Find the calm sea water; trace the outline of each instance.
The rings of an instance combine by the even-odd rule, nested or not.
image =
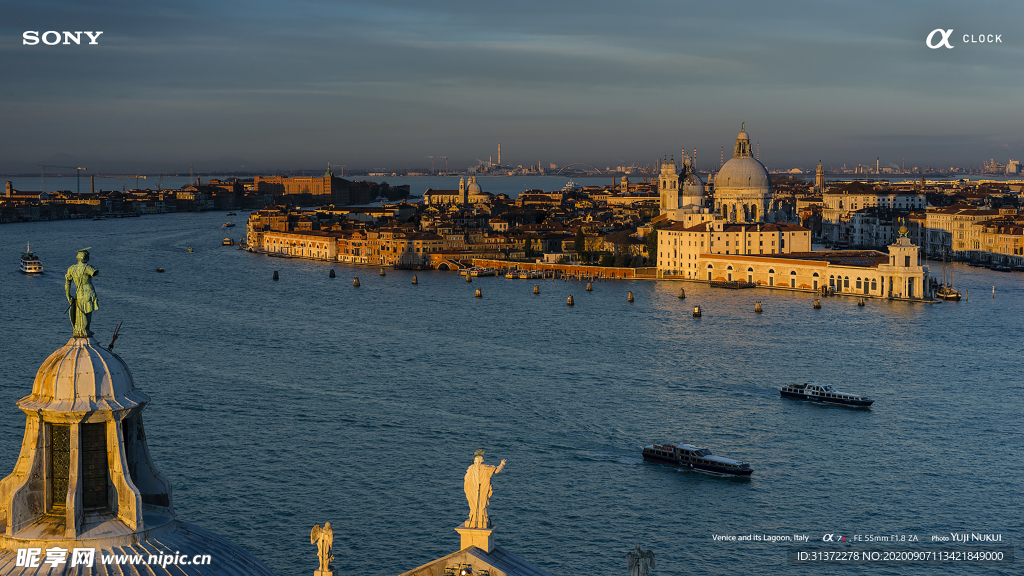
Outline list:
[[[832,298],[814,311],[810,295],[754,290],[730,291],[670,282],[601,282],[589,293],[577,282],[532,281],[485,278],[468,283],[452,273],[404,272],[339,266],[332,280],[328,264],[269,258],[221,247],[223,212],[116,220],[43,222],[0,226],[0,311],[5,359],[0,365],[0,475],[12,471],[25,426],[17,406],[43,360],[70,337],[62,276],[78,248],[91,246],[100,306],[93,319],[97,340],[106,345],[117,321],[125,321],[115,349],[132,369],[137,386],[153,398],[144,416],[156,465],[172,480],[178,516],[225,535],[264,559],[283,576],[308,575],[317,565],[307,534],[314,523],[333,522],[339,574],[395,575],[458,549],[455,527],[467,514],[461,480],[476,448],[486,448],[488,463],[508,459],[507,468],[495,478],[491,512],[498,544],[557,574],[624,574],[624,554],[637,543],[657,553],[657,574],[806,574],[818,567],[787,565],[785,543],[713,541],[713,535],[806,535],[820,547],[823,534],[915,535],[922,541],[951,532],[997,533],[1016,547],[1022,538],[1022,382],[1024,276],[957,267],[958,284],[969,290],[969,301],[928,305]],[[750,480],[720,478],[642,462],[640,447],[651,442],[691,442],[751,463],[756,472]],[[810,379],[877,398],[872,410],[858,411],[779,399],[778,386]],[[879,566],[846,570],[882,574],[1018,574],[1015,566]],[[48,273],[27,278],[17,271],[17,259],[28,240]],[[233,236],[242,236],[245,213],[237,215]],[[690,317],[694,304],[703,306],[703,318]],[[754,300],[763,301],[764,314],[753,314]]]

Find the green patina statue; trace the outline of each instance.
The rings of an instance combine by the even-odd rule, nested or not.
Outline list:
[[[89,329],[92,312],[98,308],[98,300],[92,284],[92,277],[96,276],[99,271],[88,264],[89,258],[88,249],[83,249],[77,252],[78,263],[69,267],[65,277],[65,291],[69,304],[69,315],[73,328],[73,337],[90,338],[93,334]],[[76,286],[76,293],[74,299],[71,295],[70,286],[73,281]]]

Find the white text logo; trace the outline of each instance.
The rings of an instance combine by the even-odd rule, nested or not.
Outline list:
[[[62,44],[66,45],[73,44],[80,45],[82,42],[82,34],[85,34],[89,40],[87,44],[94,45],[98,44],[97,38],[104,32],[100,31],[77,31],[73,32],[67,31],[60,32],[51,30],[40,33],[39,31],[25,31],[23,34],[23,45],[37,45],[41,41],[44,45],[51,46]]]
[[[953,29],[946,30],[940,29],[934,29],[928,36],[926,40],[926,45],[933,50],[944,46],[950,50],[954,47],[949,43],[949,39],[953,32]],[[937,43],[933,44],[933,40],[936,35],[937,34],[941,35],[941,40]]]

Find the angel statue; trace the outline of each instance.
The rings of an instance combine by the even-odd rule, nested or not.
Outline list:
[[[634,549],[627,554],[628,569],[631,576],[646,576],[655,565],[655,556],[652,550],[642,551],[638,543]]]
[[[330,522],[326,522],[322,529],[318,524],[314,526],[311,532],[311,544],[316,544],[318,548],[318,553],[320,566],[318,574],[322,574],[326,575],[331,574],[330,569],[330,563],[334,560],[334,556],[331,554],[333,542],[333,531]]]

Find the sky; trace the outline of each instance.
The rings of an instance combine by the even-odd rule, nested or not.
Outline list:
[[[696,147],[698,169],[716,167],[722,146],[728,159],[742,121],[768,168],[872,164],[940,167],[1024,158],[1024,73],[1024,5],[1019,2],[918,1],[880,2],[799,1],[751,2],[490,0],[236,1],[6,0],[0,10],[0,172],[38,172],[37,164],[84,165],[101,171],[186,172],[190,170],[272,171],[340,166],[391,170],[445,165],[461,169],[496,156],[499,142],[504,165],[588,162],[599,167],[649,163]],[[95,44],[25,45],[25,31],[103,31]],[[925,41],[934,29],[952,30],[948,47],[929,48]],[[1000,34],[1000,43],[964,42],[963,35]]]

